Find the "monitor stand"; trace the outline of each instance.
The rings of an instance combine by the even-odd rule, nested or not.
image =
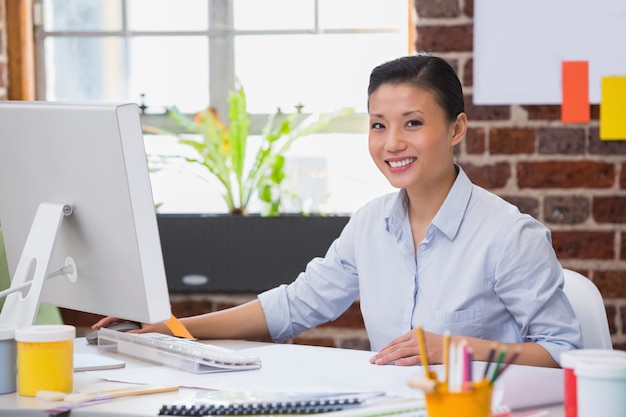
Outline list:
[[[37,315],[43,287],[45,280],[55,276],[66,275],[72,281],[76,281],[77,271],[74,261],[70,258],[66,258],[65,267],[58,271],[47,274],[48,267],[61,224],[64,216],[71,215],[72,211],[70,205],[43,202],[39,205],[9,289],[0,292],[0,297],[7,296],[0,315],[0,324],[5,324],[20,327],[33,325]]]

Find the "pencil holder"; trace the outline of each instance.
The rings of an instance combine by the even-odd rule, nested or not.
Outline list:
[[[465,390],[457,392],[448,392],[445,386],[441,385],[433,392],[428,392],[425,394],[426,400],[426,408],[428,417],[489,417],[491,414],[491,410],[493,386],[486,381],[474,382],[470,387]]]

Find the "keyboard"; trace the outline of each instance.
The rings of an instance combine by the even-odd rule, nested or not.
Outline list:
[[[261,361],[259,357],[234,350],[200,342],[157,333],[131,333],[123,332],[101,327],[98,331],[98,350],[103,351],[115,352],[151,362],[197,373],[260,369]]]

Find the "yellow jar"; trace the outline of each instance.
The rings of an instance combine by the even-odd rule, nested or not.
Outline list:
[[[17,375],[18,394],[25,396],[35,396],[38,391],[43,390],[59,391],[69,393],[73,392],[73,344],[76,333],[75,327],[67,325],[37,325],[17,329],[14,334],[17,342]]]

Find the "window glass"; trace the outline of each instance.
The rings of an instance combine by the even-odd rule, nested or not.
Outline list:
[[[114,37],[48,37],[45,42],[46,56],[46,87],[46,100],[73,101],[113,101],[124,100],[128,99],[127,90],[126,75],[123,70],[126,66],[126,44],[123,39]]]
[[[351,107],[357,114],[332,124],[333,132],[313,135],[298,140],[287,155],[285,187],[297,198],[284,201],[283,212],[317,211],[349,214],[374,196],[392,189],[372,162],[367,150],[367,87],[371,69],[382,62],[407,54],[408,48],[408,0],[33,0],[44,15],[33,20],[43,23],[36,27],[38,86],[38,100],[133,102],[146,104],[148,117],[164,126],[172,126],[163,112],[165,107],[176,105],[185,113],[194,113],[212,104],[225,119],[227,112],[227,94],[239,80],[246,90],[248,112],[253,114],[252,135],[258,134],[268,115],[279,108],[287,114],[300,108],[304,113],[329,112]],[[203,178],[202,172],[184,173],[188,169],[169,169],[154,172],[151,177],[155,200],[164,212],[224,212],[225,206],[220,195],[221,189],[213,178]],[[181,155],[181,147],[150,135],[145,135],[149,154]],[[253,213],[260,208],[258,200],[249,207]],[[255,137],[251,136],[250,152],[254,152]]]
[[[182,1],[160,0],[126,0],[128,13],[128,29],[134,31],[177,31],[208,30],[208,4],[207,0],[186,0]]]
[[[366,91],[371,69],[383,61],[405,54],[406,45],[401,34],[361,34],[357,35],[337,34],[320,36],[314,35],[278,35],[244,36],[237,38],[235,46],[235,73],[246,89],[248,107],[252,113],[272,113],[278,107],[287,112],[293,112],[296,105],[303,105],[304,112],[327,112],[347,107],[366,112]]]
[[[319,0],[319,21],[321,29],[390,29],[407,26],[408,7],[406,1],[357,0]]]
[[[185,112],[195,112],[207,106],[209,102],[208,67],[208,40],[204,37],[135,37],[128,41],[117,37],[51,37],[46,40],[47,100],[72,101],[121,101],[140,102],[141,96],[152,112],[163,112],[165,107],[175,105]]]
[[[43,3],[46,11],[44,21],[44,29],[50,31],[116,31],[122,29],[122,25],[121,0],[45,0]]]
[[[170,37],[136,37],[130,39],[128,76],[129,84],[129,93],[126,99],[137,102],[141,94],[145,95],[144,101],[151,113],[164,111],[164,107],[176,105],[183,111],[191,113],[205,108],[209,103],[209,64],[208,59],[209,47],[207,38],[200,36]]]
[[[293,29],[313,29],[315,22],[315,5],[313,0],[234,0],[234,25],[236,30],[270,30]]]

